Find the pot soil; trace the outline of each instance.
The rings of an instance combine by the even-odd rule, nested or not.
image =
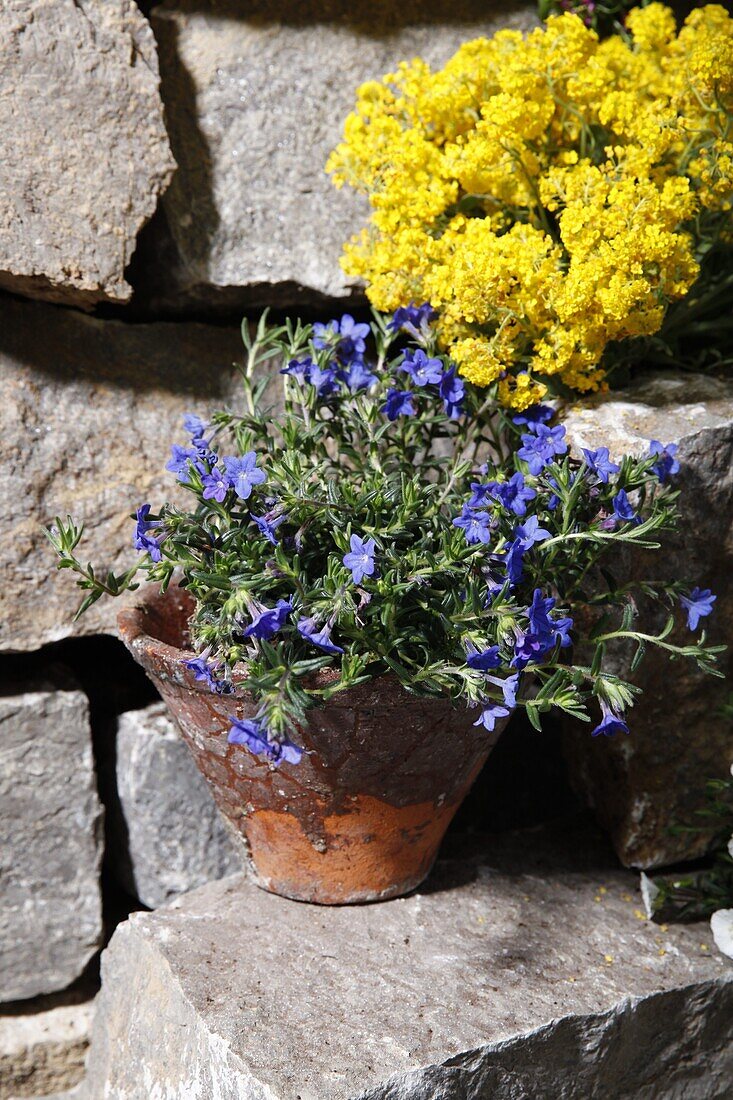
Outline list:
[[[185,668],[192,601],[185,591],[171,586],[165,595],[145,596],[137,605],[120,613],[118,622],[123,641],[154,682],[170,710],[229,827],[235,835],[256,884],[269,891],[297,900],[327,904],[366,902],[403,895],[418,886],[430,871],[444,832],[504,728],[500,723],[492,734],[473,724],[477,712],[455,708],[448,700],[410,695],[391,674],[340,693],[323,706],[309,711],[309,727],[295,730],[292,738],[306,750],[300,764],[283,763],[277,770],[242,746],[227,744],[231,716],[253,717],[257,708],[250,696],[215,696]],[[317,675],[326,683],[334,674],[327,670]]]

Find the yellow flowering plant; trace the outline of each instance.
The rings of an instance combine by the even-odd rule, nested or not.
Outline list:
[[[521,410],[540,401],[546,392],[591,391],[605,386],[609,371],[639,359],[673,358],[694,330],[720,352],[730,319],[718,321],[733,290],[731,271],[733,168],[733,19],[716,3],[693,11],[678,34],[672,10],[658,2],[628,12],[625,33],[603,40],[576,15],[565,12],[529,33],[509,29],[464,44],[442,69],[434,71],[421,59],[402,63],[395,73],[360,87],[356,109],[346,120],[344,139],[326,165],[337,186],[347,184],[368,195],[372,209],[370,224],[345,247],[344,270],[365,280],[372,305],[386,311],[425,301],[437,311],[440,344],[472,383],[494,387],[501,403]]]

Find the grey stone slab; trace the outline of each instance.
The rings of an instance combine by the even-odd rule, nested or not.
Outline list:
[[[729,696],[733,662],[733,648],[723,654],[720,666],[727,680],[712,679],[686,660],[670,663],[664,653],[650,649],[633,678],[644,692],[629,714],[630,736],[621,740],[591,739],[579,722],[567,734],[567,757],[577,789],[586,796],[611,834],[621,859],[629,866],[657,867],[696,857],[706,850],[717,827],[715,821],[698,833],[672,832],[670,826],[681,824],[705,825],[695,812],[704,807],[706,780],[728,776],[733,753],[733,723],[719,712]],[[609,446],[612,456],[647,451],[651,439],[679,444],[679,534],[663,537],[663,549],[657,553],[629,555],[614,562],[619,576],[686,580],[718,594],[713,615],[703,621],[710,642],[729,645],[733,636],[733,401],[729,381],[711,376],[661,371],[643,375],[625,391],[597,396],[571,409],[564,422],[573,448]],[[608,653],[607,667],[622,675],[629,675],[631,653],[624,647]],[[640,607],[649,625],[663,627],[667,612]],[[682,617],[675,640],[686,643],[691,636]]]
[[[116,770],[120,815],[113,837],[115,864],[120,868],[126,888],[145,905],[154,908],[207,882],[241,870],[242,864],[210,793],[165,705],[161,703],[121,715],[118,722],[116,745]]]
[[[0,696],[0,1003],[60,990],[75,981],[101,946],[102,921],[99,873],[103,847],[102,827],[103,811],[97,795],[87,697],[57,677],[55,683],[8,688]]]
[[[43,1097],[50,1100],[51,1094],[69,1095],[83,1077],[93,1014],[94,994],[86,987],[69,994],[41,997],[0,1013],[0,1100],[15,1100],[22,1097]]]
[[[0,6],[0,128],[3,134],[3,155],[0,164],[0,286],[28,296],[89,307],[98,301],[126,301],[133,291],[124,277],[139,231],[152,215],[175,167],[164,125],[155,42],[149,24],[131,0],[6,0]]]
[[[708,926],[662,928],[637,919],[634,875],[620,870],[583,826],[476,839],[462,857],[442,860],[423,890],[410,897],[367,906],[331,908],[303,905],[260,892],[240,875],[204,887],[152,914],[135,914],[117,930],[102,960],[103,982],[95,1018],[87,1084],[88,1097],[247,1100],[512,1100],[526,1097],[583,1100],[593,1097],[706,1100],[729,1095],[733,1031],[733,970],[712,948]]]
[[[158,308],[182,309],[191,304],[226,310],[245,304],[293,305],[349,297],[354,287],[339,265],[343,243],[366,224],[368,203],[347,189],[337,192],[323,170],[328,156],[338,140],[361,83],[393,71],[399,61],[418,55],[442,65],[464,41],[506,25],[526,25],[536,20],[535,5],[518,1],[500,6],[467,0],[448,5],[333,0],[278,3],[256,0],[246,5],[230,0],[211,5],[175,0],[155,8],[150,18],[159,44],[162,86],[172,146],[179,168],[163,202],[166,226],[160,220],[145,258],[150,270],[140,272],[145,293]]]
[[[83,634],[114,633],[119,601],[101,600],[75,624],[71,621],[81,599],[70,572],[58,573],[42,526],[70,513],[87,528],[79,554],[100,568],[126,569],[134,562],[132,511],[147,499],[154,507],[167,499],[177,499],[175,478],[164,469],[172,442],[183,443],[182,416],[194,410],[204,415],[236,398],[239,377],[232,365],[243,358],[239,330],[187,323],[134,325],[95,319],[50,305],[0,299],[0,423],[6,459],[0,470],[0,536],[7,552],[0,598],[0,651],[33,650],[48,642]]]

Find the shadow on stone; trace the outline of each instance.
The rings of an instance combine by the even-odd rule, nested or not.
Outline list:
[[[178,11],[184,13],[210,13],[222,18],[259,24],[273,24],[299,28],[329,24],[346,25],[377,38],[387,38],[393,33],[406,27],[419,25],[481,22],[486,19],[488,6],[485,0],[457,0],[453,3],[443,0],[407,0],[397,6],[392,0],[284,0],[276,5],[270,0],[169,0],[162,4],[148,3],[146,14],[155,13],[156,8]],[[502,14],[506,15],[526,9],[527,5],[520,0],[508,0],[502,7]]]
[[[223,328],[190,323],[126,324],[119,322],[120,311],[103,311],[119,320],[102,320],[77,311],[43,303],[31,303],[0,291],[0,361],[6,360],[13,370],[31,377],[30,384],[65,383],[71,387],[63,399],[70,405],[74,404],[75,390],[85,384],[100,387],[93,400],[99,400],[104,390],[128,391],[133,395],[156,391],[198,399],[218,398],[225,401],[232,389],[232,351],[242,346],[234,333]]]
[[[562,749],[562,726],[556,715],[543,715],[543,728],[540,733],[532,727],[522,710],[513,716],[450,827],[449,835],[475,832],[488,833],[528,827],[572,813],[582,804],[571,788]]]

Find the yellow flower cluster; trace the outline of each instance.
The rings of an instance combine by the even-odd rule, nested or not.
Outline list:
[[[554,380],[580,391],[598,389],[604,377],[604,351],[611,342],[658,332],[670,303],[684,296],[698,277],[701,258],[718,239],[731,240],[733,181],[733,20],[720,4],[694,10],[678,34],[671,9],[653,2],[627,16],[628,37],[614,36],[602,41],[577,16],[565,13],[527,34],[508,29],[465,44],[441,70],[433,72],[422,59],[401,64],[396,72],[360,88],[356,110],[346,121],[344,139],[326,165],[338,187],[347,184],[368,195],[373,211],[369,226],[345,247],[344,270],[367,281],[370,300],[381,311],[428,300],[438,312],[441,340],[468,379],[482,386],[496,382],[502,402],[520,409],[539,400]]]

